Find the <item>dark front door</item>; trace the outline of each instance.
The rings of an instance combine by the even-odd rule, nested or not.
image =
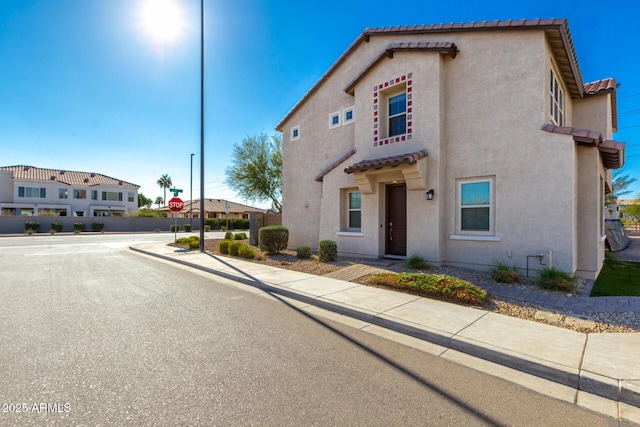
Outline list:
[[[406,234],[407,230],[406,209],[406,184],[390,185],[386,187],[386,246],[385,254],[392,255],[406,256]]]

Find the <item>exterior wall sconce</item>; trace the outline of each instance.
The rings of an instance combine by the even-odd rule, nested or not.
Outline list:
[[[426,192],[426,200],[433,200],[434,192],[434,191],[435,190],[431,189]]]

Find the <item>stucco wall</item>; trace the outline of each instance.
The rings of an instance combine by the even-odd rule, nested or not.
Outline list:
[[[11,203],[13,200],[13,192],[12,171],[0,171],[0,203]]]
[[[578,218],[584,206],[593,207],[592,195],[578,200],[577,192],[590,192],[598,174],[607,175],[603,168],[582,165],[583,160],[593,165],[592,155],[578,155],[573,137],[541,131],[541,126],[550,119],[550,68],[561,79],[543,30],[444,33],[444,34],[377,36],[362,44],[284,124],[283,224],[289,227],[292,247],[304,244],[314,247],[323,239],[337,240],[340,253],[384,256],[385,185],[404,181],[403,166],[366,172],[372,191],[362,193],[362,228],[360,233],[341,233],[341,219],[344,215],[345,191],[359,186],[353,174],[344,174],[344,168],[356,162],[427,150],[428,156],[419,163],[424,175],[424,188],[407,191],[407,255],[417,254],[432,262],[486,269],[498,260],[525,268],[528,255],[543,253],[545,265],[550,262],[549,251],[553,251],[553,266],[572,273],[581,265],[597,263],[599,247],[588,237],[589,252],[581,255],[577,235],[593,224],[593,216],[583,221]],[[412,80],[412,139],[381,145],[375,143],[373,93],[380,82],[388,82],[399,77]],[[488,239],[458,235],[458,181],[486,176],[493,182],[494,233]],[[393,58],[384,58],[364,74],[355,87],[353,98],[343,90],[389,43],[404,41],[452,41],[460,48],[456,59],[433,51],[394,52]],[[602,105],[589,100],[579,105],[570,98],[565,84],[561,81],[565,96],[565,125],[606,126],[611,117],[609,110],[602,119]],[[351,105],[355,106],[356,123],[329,130],[329,113]],[[357,153],[327,174],[321,184],[312,180],[317,174],[354,147]],[[290,127],[300,125],[301,136],[298,141],[289,141]],[[426,189],[435,189],[434,201],[426,201]]]

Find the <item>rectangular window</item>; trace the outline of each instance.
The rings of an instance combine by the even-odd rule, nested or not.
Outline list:
[[[550,118],[553,123],[558,126],[564,126],[564,102],[565,102],[563,90],[555,76],[552,69],[550,72],[550,101],[551,111]]]
[[[291,128],[291,141],[296,140],[300,138],[300,125]]]
[[[342,124],[345,125],[353,122],[354,120],[354,109],[353,107],[349,107],[342,110],[343,116],[342,120]]]
[[[361,192],[349,192],[348,195],[348,228],[351,230],[361,230]]]
[[[341,126],[341,110],[337,112],[331,113],[329,116],[329,128],[333,129]]]
[[[59,199],[67,199],[68,197],[68,190],[63,188],[61,189],[59,189]]]
[[[475,180],[469,180],[459,181],[458,186],[458,232],[469,234],[493,234],[494,210],[493,202],[494,198],[493,193],[493,179],[477,179]]]
[[[91,199],[94,200],[98,200],[98,191],[96,190],[91,190]]]
[[[121,192],[111,192],[103,191],[102,194],[102,200],[105,201],[123,201],[123,193]]]
[[[129,192],[128,195],[128,202],[134,202],[135,194],[133,192]]]
[[[73,198],[76,199],[86,199],[86,190],[82,189],[74,189],[73,192]]]
[[[388,115],[389,133],[388,137],[405,134],[407,131],[406,108],[406,93],[402,93],[398,95],[390,97],[388,102],[389,106]]]
[[[46,188],[34,187],[18,187],[18,197],[33,198],[46,198]]]

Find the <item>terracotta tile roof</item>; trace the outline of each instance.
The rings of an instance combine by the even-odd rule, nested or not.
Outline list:
[[[557,126],[549,123],[545,123],[541,129],[548,132],[563,134],[573,136],[576,142],[591,143],[598,143],[602,141],[602,137],[601,133],[584,129],[579,129],[571,127],[561,126]]]
[[[625,149],[626,145],[624,142],[620,142],[609,140],[605,140],[600,144],[598,148],[601,154],[602,159],[605,166],[610,169],[618,169],[624,167],[625,155]]]
[[[467,31],[533,30],[541,30],[545,31],[561,73],[572,97],[582,97],[584,88],[581,73],[578,66],[577,57],[566,19],[545,19],[500,20],[492,21],[440,24],[370,28],[365,29],[360,35],[340,56],[292,108],[276,126],[276,130],[281,131],[284,124],[302,105],[334,72],[360,44],[368,42],[371,37],[379,35],[402,35],[438,33],[442,34]]]
[[[600,80],[593,82],[584,84],[584,91],[585,95],[599,95],[605,93],[610,93],[616,90],[619,85],[616,83],[615,79],[611,78],[605,78],[607,79]]]
[[[141,187],[138,185],[97,173],[72,171],[48,169],[22,165],[16,166],[10,166],[0,167],[0,170],[11,171],[13,179],[19,179],[45,181],[54,181],[71,186],[82,187],[90,187],[99,185],[116,186]]]
[[[592,131],[584,129],[578,129],[571,127],[561,127],[550,124],[544,124],[541,129],[544,131],[572,136],[576,143],[586,145],[595,145],[600,152],[604,166],[609,169],[618,169],[623,167],[625,158],[625,151],[626,143],[609,140],[603,141],[602,136],[599,132]]]
[[[353,95],[356,84],[377,64],[384,58],[393,58],[394,52],[401,51],[419,51],[436,52],[448,55],[455,59],[458,52],[458,48],[454,43],[448,42],[402,42],[400,43],[391,43],[376,57],[368,64],[361,71],[347,86],[344,90],[348,94]]]
[[[345,168],[344,172],[348,174],[355,172],[365,171],[371,169],[380,169],[384,167],[393,167],[404,164],[414,164],[419,160],[427,156],[428,154],[426,150],[422,150],[417,152],[382,158],[361,161]]]
[[[337,167],[346,160],[352,156],[356,153],[356,152],[355,148],[338,159],[326,168],[315,177],[315,181],[320,182],[322,182],[325,175],[327,174]]]

